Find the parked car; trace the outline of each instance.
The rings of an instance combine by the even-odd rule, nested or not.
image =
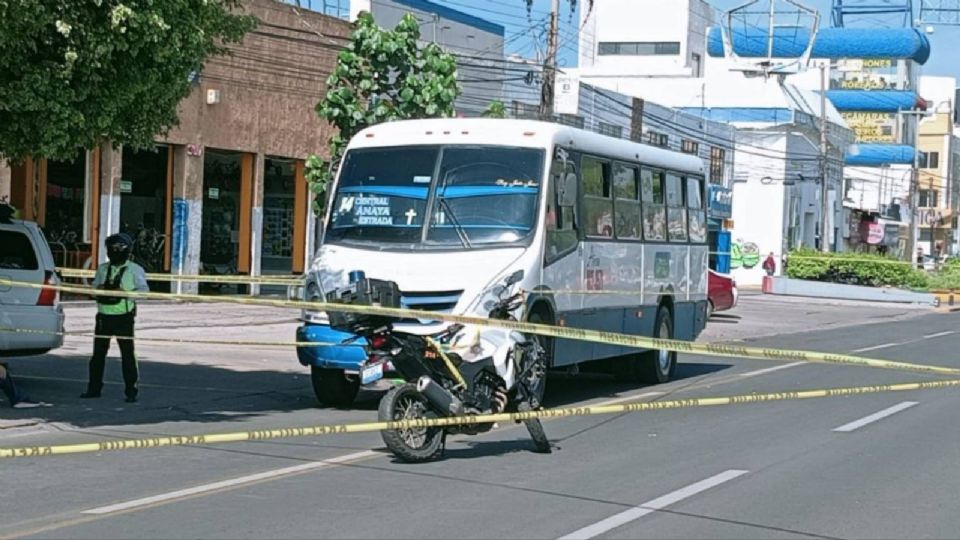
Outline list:
[[[61,346],[63,342],[64,314],[58,291],[36,288],[11,286],[0,282],[0,356],[17,356],[41,354]],[[33,222],[12,219],[1,210],[8,207],[0,206],[0,279],[54,285],[60,284],[51,250],[39,226]],[[26,332],[2,331],[5,329],[20,329]]]
[[[728,310],[736,306],[738,299],[738,292],[735,280],[729,275],[717,273],[712,269],[708,271],[708,319],[714,312]]]

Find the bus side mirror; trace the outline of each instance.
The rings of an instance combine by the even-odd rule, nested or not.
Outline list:
[[[557,191],[557,206],[564,207],[576,206],[576,196],[577,178],[575,173],[570,172],[562,176]]]

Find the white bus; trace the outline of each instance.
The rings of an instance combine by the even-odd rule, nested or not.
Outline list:
[[[693,340],[704,329],[707,315],[707,229],[703,162],[698,157],[555,124],[532,121],[458,118],[390,122],[365,129],[350,141],[329,201],[322,240],[307,277],[306,298],[313,299],[349,283],[350,272],[363,271],[366,277],[395,281],[400,288],[404,307],[484,316],[489,289],[520,268],[525,275],[519,286],[530,293],[522,316],[529,321],[647,336]],[[547,343],[552,369],[603,359],[616,376],[632,381],[665,382],[675,370],[676,354],[568,340]],[[359,342],[351,345],[307,346],[297,349],[301,363],[310,366],[318,400],[342,406],[352,401],[360,384],[358,375],[365,356]],[[330,330],[324,313],[305,311],[297,340],[338,344],[349,336]],[[445,323],[413,320],[405,331],[436,333]]]

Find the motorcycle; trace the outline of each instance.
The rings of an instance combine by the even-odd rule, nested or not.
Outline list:
[[[517,332],[504,329],[456,324],[449,325],[443,331],[427,336],[398,331],[394,327],[395,323],[410,322],[394,317],[331,311],[329,312],[331,328],[355,334],[349,341],[365,338],[368,358],[361,370],[361,379],[366,381],[382,375],[386,366],[391,365],[406,382],[388,391],[379,404],[378,417],[380,421],[411,420],[538,410],[546,373],[546,352],[536,336],[529,337]],[[480,434],[494,428],[493,423],[473,423],[453,426],[397,429],[381,431],[385,445],[400,459],[407,462],[423,462],[433,460],[443,453],[447,434]],[[400,293],[396,283],[364,278],[360,272],[352,285],[327,294],[327,302],[400,307]],[[523,304],[523,292],[509,293],[524,274],[518,270],[492,291],[492,297],[483,307],[493,319],[515,320],[514,314]],[[538,418],[523,420],[538,453],[550,453],[551,445]]]

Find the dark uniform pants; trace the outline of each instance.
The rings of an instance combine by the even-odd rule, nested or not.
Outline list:
[[[95,334],[105,337],[95,337],[93,355],[90,361],[89,372],[88,392],[99,394],[102,388],[106,357],[110,347],[111,336],[133,338],[134,332],[135,314],[130,313],[121,315],[111,315],[97,314],[96,319],[96,327]],[[117,339],[121,354],[123,378],[125,385],[125,392],[128,397],[136,397],[138,393],[138,368],[132,339]]]

